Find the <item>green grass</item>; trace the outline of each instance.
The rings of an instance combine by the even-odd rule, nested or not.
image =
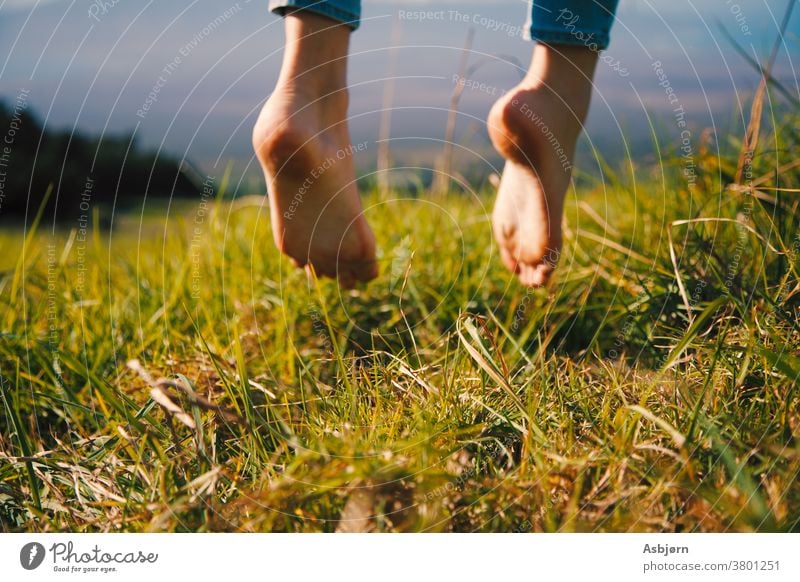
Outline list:
[[[568,195],[566,250],[556,279],[548,290],[526,291],[503,270],[490,239],[489,193],[412,199],[401,193],[368,193],[365,204],[383,250],[380,279],[361,289],[342,292],[329,280],[313,285],[274,251],[266,210],[245,202],[217,202],[199,219],[195,209],[174,209],[170,219],[127,217],[109,237],[91,229],[84,241],[76,223],[52,235],[43,223],[26,243],[15,233],[0,234],[0,386],[0,531],[15,531],[472,531],[800,531],[800,353],[800,236],[797,193],[799,168],[775,170],[798,157],[797,118],[790,118],[762,148],[751,167],[754,180],[764,177],[757,193],[726,189],[736,169],[736,143],[723,144],[727,158],[696,144],[697,183],[688,191],[677,152],[664,150],[662,163],[581,179],[580,191]]]

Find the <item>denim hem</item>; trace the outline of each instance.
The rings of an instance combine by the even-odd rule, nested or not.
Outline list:
[[[354,31],[360,26],[360,14],[347,10],[335,5],[329,0],[270,0],[269,4],[269,8],[272,12],[282,16],[286,13],[286,9],[294,9],[310,11],[330,18],[346,25]]]
[[[583,31],[568,32],[563,30],[555,30],[532,26],[529,30],[529,39],[549,44],[561,44],[575,46],[582,46],[598,50],[603,50],[607,48],[610,42],[610,34],[606,32],[602,33]]]

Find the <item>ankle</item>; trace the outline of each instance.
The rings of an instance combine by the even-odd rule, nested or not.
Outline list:
[[[305,11],[296,11],[285,16],[286,41],[282,67],[278,85],[289,87],[294,91],[316,98],[338,93],[347,86],[347,58],[349,45],[350,29],[327,18]]]
[[[534,50],[529,68],[526,76],[526,80],[543,80],[558,81],[563,79],[580,78],[583,82],[591,84],[598,58],[598,53],[585,47],[577,46],[539,43]]]
[[[346,107],[349,97],[345,75],[334,73],[321,67],[299,67],[294,62],[291,67],[284,66],[279,77],[275,87],[275,92],[303,98],[309,102],[322,101],[331,106],[342,105]]]
[[[516,110],[531,117],[533,114],[545,121],[552,130],[560,128],[564,130],[578,129],[574,126],[582,126],[586,119],[590,102],[590,91],[584,95],[579,89],[567,90],[560,88],[545,80],[524,80],[508,94],[505,105],[507,109]]]
[[[533,90],[544,97],[548,95],[559,101],[572,110],[574,116],[582,120],[587,115],[593,84],[593,78],[598,56],[596,52],[584,47],[565,45],[549,45],[540,43],[536,46],[528,72],[520,84],[521,89]]]
[[[309,108],[329,115],[325,117],[341,118],[345,116],[349,105],[349,90],[346,86],[342,87],[336,87],[321,83],[310,83],[298,78],[280,78],[277,82],[269,99],[292,103],[297,107]]]

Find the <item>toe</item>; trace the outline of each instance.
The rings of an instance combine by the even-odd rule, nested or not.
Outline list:
[[[519,273],[520,271],[519,264],[512,253],[508,248],[504,246],[500,246],[500,252],[501,260],[506,267],[513,273]]]
[[[533,267],[533,271],[531,278],[532,285],[538,287],[544,286],[548,281],[553,271],[552,266],[543,263]]]
[[[364,268],[359,271],[360,280],[365,282],[373,280],[378,277],[379,273],[377,262],[372,262],[368,267]]]
[[[528,287],[533,287],[533,279],[534,269],[530,265],[526,264],[519,264],[519,279],[521,284]]]
[[[364,283],[376,278],[378,274],[378,269],[376,261],[367,261],[363,262],[348,262],[339,264],[335,275],[339,283],[343,288],[350,289],[354,288],[357,283]]]
[[[367,282],[376,278],[379,272],[377,261],[373,260],[357,263],[352,270],[354,276],[358,281]]]
[[[306,272],[313,272],[314,277],[318,279],[327,277],[330,278],[336,278],[337,274],[335,266],[331,267],[325,262],[317,260],[310,260],[305,266]]]
[[[552,266],[542,263],[535,264],[525,263],[520,264],[519,278],[521,283],[525,286],[535,288],[542,287],[548,282],[553,270]]]
[[[337,280],[340,287],[344,289],[354,289],[356,282],[355,278],[350,271],[340,272],[337,278]]]

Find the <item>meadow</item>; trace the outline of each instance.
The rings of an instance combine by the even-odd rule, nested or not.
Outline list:
[[[790,112],[760,130],[759,148],[742,164],[740,139],[706,133],[691,142],[691,157],[681,152],[681,141],[660,139],[657,160],[579,168],[577,185],[568,195],[566,243],[557,276],[546,290],[525,290],[501,266],[490,232],[491,187],[421,196],[367,188],[364,207],[380,241],[381,277],[369,285],[348,291],[294,269],[275,251],[262,197],[217,198],[152,216],[126,215],[109,233],[90,213],[56,229],[41,219],[26,231],[0,231],[0,531],[427,531],[558,532],[571,531],[800,531],[800,227],[800,117]]]

